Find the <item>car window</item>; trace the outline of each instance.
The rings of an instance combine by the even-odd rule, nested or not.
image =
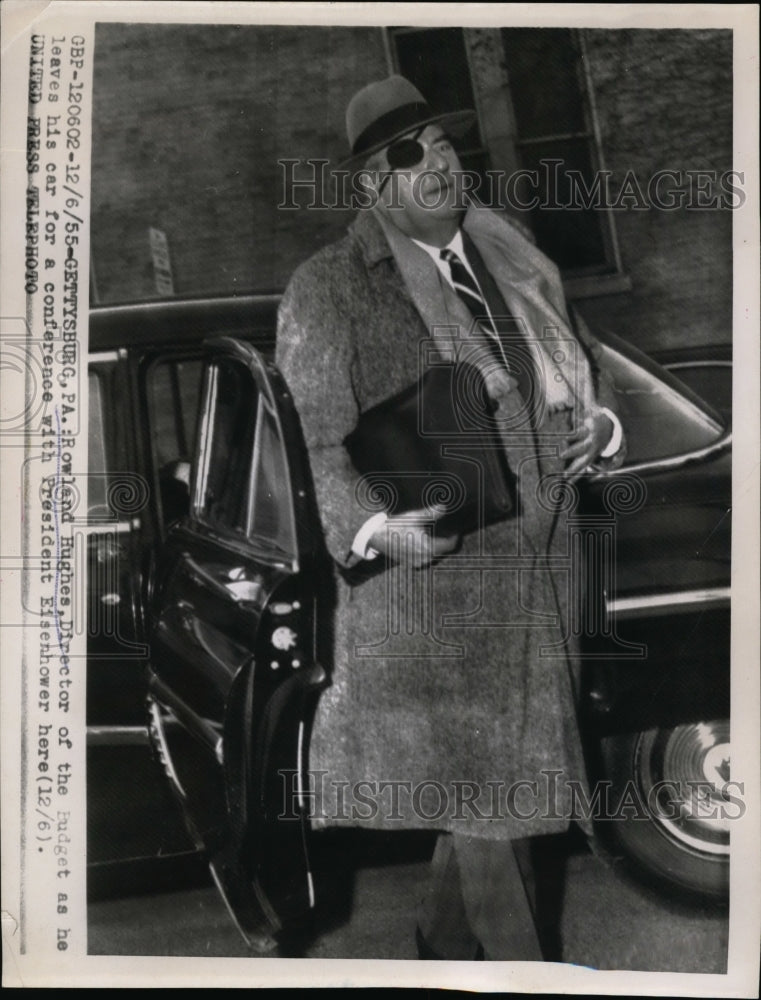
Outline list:
[[[107,498],[107,471],[104,396],[102,381],[100,375],[91,369],[88,375],[89,406],[88,411],[88,516],[90,520],[108,513],[109,509]]]
[[[726,421],[730,421],[732,408],[732,365],[730,361],[722,360],[698,360],[673,362],[664,366],[697,395],[717,410]]]
[[[145,376],[148,422],[148,445],[152,458],[158,491],[161,521],[166,526],[186,515],[189,510],[189,476],[190,464],[195,448],[195,439],[204,364],[200,357],[190,358],[177,358],[155,360],[149,365]]]
[[[280,438],[276,415],[269,401],[260,395],[257,418],[256,446],[252,479],[253,491],[249,527],[250,536],[269,539],[281,550],[291,552],[295,549],[291,533],[291,498],[282,496],[284,486],[289,480],[285,449]]]
[[[282,438],[274,403],[260,390],[251,372],[245,364],[233,359],[223,359],[210,366],[204,403],[204,414],[199,465],[194,494],[194,506],[197,516],[219,529],[232,532],[294,557],[297,550],[286,448]]]
[[[211,368],[207,403],[208,411],[206,435],[203,442],[204,462],[196,500],[198,512],[203,519],[225,529],[245,534],[248,528],[248,505],[250,490],[250,475],[255,426],[257,393],[253,378],[243,364],[235,362],[216,363]]]
[[[156,463],[159,470],[169,463],[191,460],[195,445],[194,437],[200,398],[203,362],[197,358],[182,360],[161,360],[151,365],[146,378],[150,427]]]
[[[627,444],[627,464],[670,458],[695,452],[717,442],[726,429],[726,422],[720,414],[671,373],[631,345],[610,334],[605,334],[602,340],[602,366],[610,375],[617,408],[626,434]]]

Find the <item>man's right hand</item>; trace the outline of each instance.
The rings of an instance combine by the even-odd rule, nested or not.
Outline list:
[[[375,532],[370,540],[370,546],[394,562],[411,565],[415,568],[423,568],[438,558],[454,551],[460,543],[459,535],[439,535],[434,532],[435,518],[431,517],[430,511],[419,510],[397,515],[390,515],[382,528]]]

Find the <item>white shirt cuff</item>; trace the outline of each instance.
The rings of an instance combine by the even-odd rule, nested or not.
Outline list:
[[[375,532],[381,529],[385,524],[387,520],[387,514],[383,511],[367,519],[356,534],[351,547],[351,552],[361,559],[370,560],[376,558],[379,554],[377,550],[369,546],[369,542]]]
[[[621,447],[623,439],[623,429],[620,421],[616,414],[606,407],[601,407],[599,410],[609,418],[613,426],[613,431],[610,439],[607,445],[600,453],[599,458],[609,458],[615,455]]]

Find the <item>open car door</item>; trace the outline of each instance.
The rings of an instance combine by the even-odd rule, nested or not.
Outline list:
[[[172,526],[160,557],[151,612],[149,704],[152,741],[182,804],[191,834],[208,858],[212,873],[236,922],[252,947],[262,952],[275,945],[273,934],[305,913],[314,903],[306,845],[307,817],[304,805],[303,767],[310,713],[327,677],[317,658],[315,624],[322,549],[306,454],[290,395],[278,371],[249,344],[226,337],[209,342],[197,446],[191,477],[188,515]]]

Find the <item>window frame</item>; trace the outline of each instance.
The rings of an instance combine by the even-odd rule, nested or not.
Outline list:
[[[576,78],[577,92],[582,118],[583,129],[540,134],[524,137],[520,136],[516,125],[514,141],[516,150],[516,159],[520,161],[522,151],[547,143],[574,140],[584,142],[592,169],[598,173],[604,169],[601,138],[583,34],[578,29],[564,28],[571,41],[573,70]],[[565,274],[569,281],[581,281],[622,272],[621,257],[610,211],[606,211],[599,231],[603,249],[604,262],[566,270]],[[512,102],[512,89],[510,83],[510,64],[506,53],[507,90]],[[504,50],[506,32],[517,29],[500,28],[500,42]]]
[[[243,358],[224,353],[210,358],[204,377],[195,452],[193,458],[194,471],[191,483],[191,518],[212,532],[219,539],[226,539],[237,547],[244,546],[255,558],[278,562],[285,560],[294,567],[298,565],[298,537],[293,506],[293,487],[287,449],[276,405],[250,365]],[[240,526],[236,527],[208,514],[206,510],[206,493],[213,461],[214,443],[213,427],[219,392],[219,373],[223,365],[237,365],[250,380],[256,395],[251,414],[254,427],[248,463],[241,478],[242,488],[246,491],[245,503],[241,511]],[[262,424],[269,419],[285,458],[282,485],[290,505],[287,521],[288,548],[281,546],[279,541],[257,529],[255,504],[262,458]]]
[[[512,94],[501,32],[506,28],[480,29],[451,26],[462,33],[467,67],[469,74],[482,149],[465,151],[469,155],[475,152],[483,156],[486,163],[494,165],[495,157],[481,102],[478,74],[474,73],[469,32],[487,30],[498,36],[495,47],[501,54],[500,78],[509,124],[499,143],[503,169],[510,172],[520,167],[520,149],[528,143],[518,137]],[[630,291],[633,283],[624,270],[612,210],[606,209],[600,227],[600,233],[606,260],[597,267],[560,271],[568,299],[575,300]],[[600,171],[605,169],[602,139],[593,84],[586,55],[585,29],[570,28],[576,51],[576,67],[586,128],[585,132],[593,168]],[[383,28],[384,47],[390,72],[401,72],[395,40],[400,34],[425,33],[436,28],[425,26],[395,26]],[[531,231],[530,222],[519,217],[518,222]],[[533,143],[541,140],[533,138],[528,142]]]
[[[89,524],[103,519],[111,513],[108,503],[108,484],[109,468],[108,415],[104,404],[107,374],[102,371],[96,363],[90,362],[88,366],[88,472],[87,519]],[[92,504],[89,489],[90,483],[102,477],[102,503]],[[98,433],[94,438],[92,425],[93,415],[97,411]],[[99,459],[97,468],[92,467],[95,456]],[[97,390],[93,392],[93,386],[97,386]]]
[[[150,384],[151,379],[156,370],[163,365],[176,366],[180,364],[198,362],[201,366],[199,381],[199,394],[198,405],[194,418],[194,440],[190,443],[188,460],[192,463],[199,432],[199,422],[203,401],[203,389],[205,374],[206,357],[202,348],[189,347],[173,351],[160,348],[139,360],[137,376],[140,410],[146,417],[140,432],[146,470],[146,474],[150,479],[151,489],[155,499],[153,504],[156,520],[156,527],[159,537],[164,538],[167,528],[160,479],[161,470],[167,462],[162,462],[154,435],[155,429],[153,399]],[[172,418],[176,425],[178,416],[175,412]]]
[[[178,378],[178,365],[197,363],[201,366],[198,381],[198,405],[193,416],[193,429],[190,434],[197,434],[198,426],[198,413],[201,407],[205,363],[206,359],[202,350],[190,351],[179,353],[163,353],[153,356],[145,368],[143,375],[143,384],[150,441],[152,465],[154,473],[157,477],[163,464],[155,444],[154,435],[156,428],[153,390],[150,384],[157,370],[163,366],[167,366],[172,398],[172,420],[175,439],[184,443],[191,460],[195,447],[195,440],[187,440],[186,413],[183,405],[182,390]]]
[[[124,390],[122,373],[127,361],[127,353],[125,349],[89,351],[87,356],[88,432],[88,495],[90,476],[102,476],[104,485],[106,505],[90,508],[89,494],[86,501],[88,534],[106,533],[110,531],[127,532],[140,524],[140,516],[125,517],[111,507],[110,500],[112,488],[132,465],[130,454],[131,431],[117,417],[120,405],[126,408],[129,422],[130,407],[123,394]],[[89,426],[90,382],[91,376],[96,380],[100,397],[103,439],[102,455],[105,461],[103,469],[98,472],[90,468]]]
[[[490,170],[492,163],[491,151],[486,141],[480,115],[478,111],[478,100],[477,89],[473,86],[474,80],[470,51],[464,29],[452,26],[456,30],[462,31],[463,49],[473,98],[473,102],[477,112],[477,123],[480,146],[458,149],[458,154],[462,159],[471,158],[483,160],[486,170]],[[405,36],[432,31],[437,31],[451,26],[441,25],[435,26],[397,26],[383,28],[384,46],[391,71],[395,73],[401,73],[398,50],[395,44],[395,38]]]
[[[210,360],[205,376],[200,409],[202,414],[197,443],[201,448],[201,459],[195,483],[191,490],[191,511],[194,518],[217,533],[242,541],[251,542],[250,529],[252,506],[252,485],[256,461],[257,446],[256,433],[259,418],[260,394],[253,374],[245,363],[238,359],[224,355]],[[239,472],[239,486],[246,493],[235,520],[235,524],[208,512],[207,494],[217,438],[215,431],[220,388],[220,374],[223,366],[234,367],[244,373],[256,391],[255,415],[251,454],[245,457],[247,463]]]

